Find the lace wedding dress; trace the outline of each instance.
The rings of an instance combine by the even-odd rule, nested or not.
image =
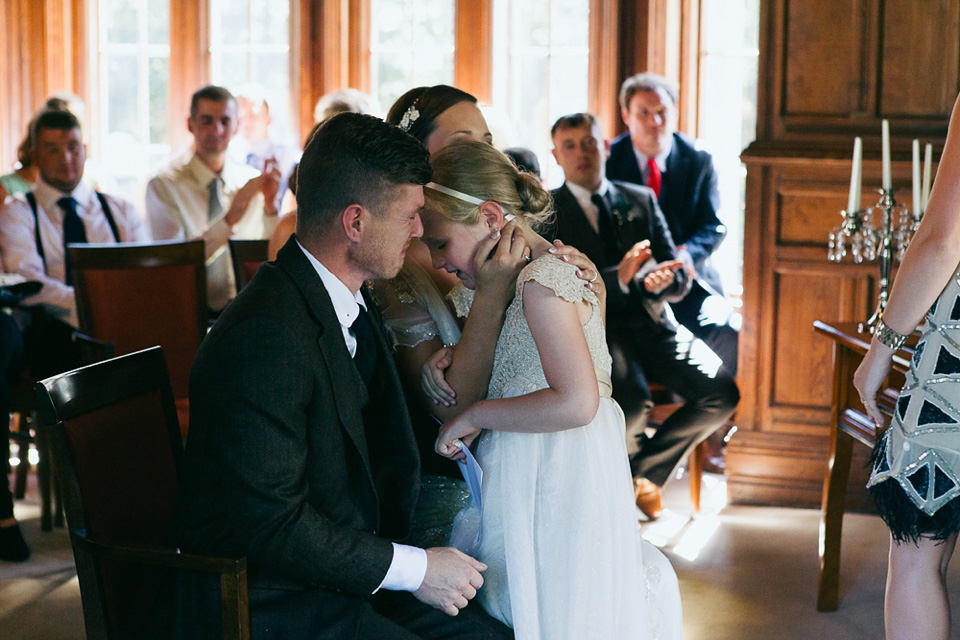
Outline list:
[[[512,397],[547,387],[539,356],[523,313],[523,282],[536,281],[570,302],[588,301],[594,311],[584,328],[602,394],[599,409],[593,421],[582,427],[550,433],[483,432],[477,441],[477,459],[483,471],[483,506],[479,558],[488,565],[477,599],[487,612],[513,628],[518,640],[648,639],[671,640],[682,637],[680,598],[676,576],[664,554],[640,538],[625,443],[623,413],[610,396],[610,357],[597,298],[575,275],[575,267],[549,255],[534,260],[519,275],[516,296],[508,309],[496,351],[488,397]],[[473,294],[463,289],[453,300],[459,314],[468,311]]]

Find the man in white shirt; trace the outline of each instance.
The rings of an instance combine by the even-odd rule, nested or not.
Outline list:
[[[364,281],[396,276],[412,239],[422,234],[423,185],[432,177],[428,151],[411,136],[373,116],[345,113],[329,119],[311,136],[302,158],[296,231],[273,261],[261,268],[219,319],[199,349],[190,380],[191,429],[184,455],[178,518],[179,545],[185,552],[248,557],[251,637],[404,639],[431,638],[506,640],[511,631],[469,602],[483,583],[484,564],[450,547],[422,549],[398,543],[408,536],[419,488],[419,456],[397,373],[376,307],[365,294]],[[183,620],[191,637],[211,637],[219,608],[217,580],[183,577],[178,600],[194,610],[196,618]]]
[[[66,262],[65,245],[77,242],[104,243],[150,241],[149,229],[131,203],[121,198],[96,192],[82,180],[86,156],[79,120],[71,112],[50,110],[38,116],[34,124],[31,158],[39,173],[39,180],[33,191],[9,198],[0,210],[0,247],[5,271],[19,274],[30,280],[40,281],[43,285],[39,293],[27,299],[27,304],[38,305],[26,330],[26,356],[35,376],[52,375],[80,363],[69,337],[78,324],[76,306],[69,266]]]
[[[250,239],[269,238],[277,222],[276,199],[280,176],[276,168],[272,166],[262,173],[251,167],[230,161],[227,156],[228,146],[238,127],[237,104],[231,93],[224,88],[210,85],[193,93],[187,125],[194,138],[194,149],[188,160],[175,162],[149,181],[146,193],[146,213],[155,240],[203,238],[206,247],[208,307],[215,312],[221,311],[237,292],[227,244],[230,236]]]

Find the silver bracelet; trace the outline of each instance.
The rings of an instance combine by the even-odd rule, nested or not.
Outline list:
[[[880,318],[874,330],[874,335],[879,342],[889,347],[895,351],[901,348],[908,336],[896,332],[887,326]]]

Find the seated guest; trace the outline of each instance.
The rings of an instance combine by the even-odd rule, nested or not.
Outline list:
[[[504,154],[511,159],[516,167],[522,171],[530,172],[537,177],[542,179],[539,161],[536,155],[532,150],[521,147],[512,147],[504,150]]]
[[[696,276],[690,291],[683,299],[672,304],[677,320],[709,345],[720,357],[730,374],[736,374],[738,334],[742,319],[725,298],[719,275],[711,263],[711,256],[726,235],[726,229],[718,217],[719,201],[718,180],[711,154],[695,148],[693,140],[677,131],[677,89],[666,78],[652,73],[642,73],[629,78],[622,85],[619,98],[622,118],[629,130],[613,140],[606,168],[606,178],[645,185],[653,189],[677,247],[677,255]]]
[[[80,364],[77,348],[71,337],[78,322],[73,286],[65,249],[68,243],[109,243],[150,241],[150,234],[140,215],[129,201],[92,190],[82,179],[86,156],[79,120],[72,112],[48,110],[35,119],[32,134],[31,162],[38,169],[39,179],[33,191],[8,199],[0,211],[0,250],[5,270],[41,282],[43,286],[39,293],[27,299],[28,304],[36,305],[25,331],[26,359],[34,376],[40,378],[62,372]]]
[[[433,174],[426,150],[414,138],[370,115],[342,114],[328,120],[308,139],[299,171],[297,230],[274,262],[265,264],[226,310],[201,345],[190,379],[191,430],[184,456],[178,519],[181,548],[186,552],[248,557],[251,637],[404,639],[427,638],[509,638],[509,630],[469,603],[482,584],[485,565],[448,546],[424,549],[397,543],[408,534],[420,473],[420,462],[398,378],[377,310],[366,295],[365,281],[396,276],[410,240],[422,234],[423,186]],[[186,619],[178,637],[215,637],[219,620],[219,581],[184,575],[180,597]]]
[[[206,86],[193,93],[187,125],[194,138],[194,151],[186,162],[178,161],[162,171],[148,182],[146,194],[146,213],[155,240],[163,240],[203,238],[205,244],[207,263],[207,287],[208,307],[218,313],[237,292],[226,242],[230,236],[249,239],[268,238],[277,222],[276,200],[281,173],[275,168],[261,173],[249,166],[230,161],[226,156],[229,142],[237,130],[237,103],[231,93],[222,87]]]
[[[6,313],[0,311],[0,422],[0,437],[4,437],[4,442],[9,442],[10,393],[9,389],[8,376],[13,375],[20,370],[23,347],[22,339],[18,328],[12,317]],[[23,561],[29,558],[30,552],[14,515],[13,500],[7,477],[10,471],[9,458],[3,462],[5,470],[3,484],[0,488],[0,560],[13,561]],[[20,456],[25,457],[25,452],[21,451]]]
[[[607,288],[607,338],[613,360],[613,395],[626,414],[628,455],[636,482],[637,504],[648,517],[657,518],[662,508],[660,489],[691,450],[728,421],[740,399],[735,381],[720,368],[720,360],[705,344],[685,330],[678,331],[668,303],[683,297],[689,288],[688,275],[677,258],[672,238],[650,188],[604,178],[604,139],[600,125],[592,115],[582,113],[561,117],[553,126],[554,157],[565,173],[565,184],[554,191],[558,238],[581,249],[599,268]],[[647,379],[657,380],[685,399],[685,404],[660,425],[652,437],[645,436],[646,418],[652,404]]]
[[[268,163],[275,164],[280,173],[280,181],[275,205],[280,209],[282,200],[286,192],[291,174],[300,157],[301,153],[297,147],[272,137],[270,128],[273,121],[269,105],[264,96],[264,89],[257,85],[246,85],[236,95],[239,125],[239,134],[233,138],[230,148],[234,158],[262,172],[268,167]]]

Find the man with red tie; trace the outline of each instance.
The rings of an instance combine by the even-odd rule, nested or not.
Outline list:
[[[677,320],[711,347],[731,374],[735,374],[737,366],[737,341],[741,318],[725,299],[719,275],[709,259],[727,233],[718,217],[719,201],[718,180],[711,154],[696,148],[693,139],[677,131],[677,89],[666,78],[652,73],[641,73],[625,80],[620,91],[621,116],[628,130],[612,141],[606,168],[606,177],[648,186],[657,194],[659,204],[677,248],[677,256],[696,277],[689,293],[681,300],[671,304]]]

